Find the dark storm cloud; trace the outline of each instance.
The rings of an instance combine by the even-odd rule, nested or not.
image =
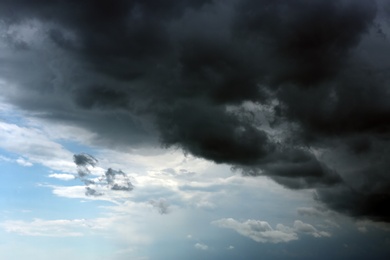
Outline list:
[[[1,65],[1,76],[15,83],[15,90],[3,91],[5,98],[23,108],[41,113],[47,119],[64,121],[85,127],[98,134],[97,143],[122,148],[131,145],[149,145],[159,139],[162,145],[179,147],[185,152],[219,163],[226,163],[248,175],[266,175],[283,185],[292,189],[317,188],[317,199],[334,209],[356,216],[389,221],[389,212],[380,206],[390,202],[388,189],[390,182],[386,157],[389,151],[390,105],[388,69],[390,65],[390,49],[388,44],[389,18],[383,1],[320,0],[306,1],[302,0],[184,1],[34,1],[15,0],[0,2],[0,13],[5,26],[20,25],[34,19],[41,22],[42,40],[48,56],[34,55],[35,46],[24,39],[8,36],[7,47],[17,52],[14,62],[9,56]],[[83,170],[97,162],[88,157],[75,157],[75,163]],[[133,187],[125,181],[109,186],[114,190],[129,190]],[[103,178],[108,183],[124,175],[108,171]],[[247,103],[268,109],[256,111],[246,108]],[[61,62],[53,63],[51,59],[58,59],[59,52],[62,57]],[[25,67],[30,65],[33,72],[25,73]],[[37,66],[32,60],[48,66]],[[80,176],[89,172],[81,171]]]
[[[268,73],[269,80],[279,84],[284,82],[297,83],[301,86],[309,86],[320,82],[336,73],[344,61],[351,48],[356,45],[361,37],[361,33],[365,31],[375,16],[375,4],[371,1],[317,1],[310,1],[300,0],[288,1],[278,0],[274,1],[268,0],[246,0],[240,2],[235,22],[235,33],[251,40],[270,51],[274,61],[271,61]]]

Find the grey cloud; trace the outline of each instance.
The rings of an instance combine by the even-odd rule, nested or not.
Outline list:
[[[86,187],[86,190],[85,195],[88,196],[94,196],[96,197],[104,195],[104,193],[99,192],[96,190],[89,187]]]
[[[75,164],[78,166],[96,166],[98,160],[92,156],[88,154],[84,154],[85,153],[81,154],[76,154],[73,156]]]
[[[317,199],[332,209],[359,217],[366,217],[389,222],[390,212],[382,207],[390,201],[388,172],[389,164],[383,159],[389,151],[390,107],[388,87],[389,47],[387,26],[389,18],[382,1],[313,0],[273,1],[268,0],[214,1],[117,1],[110,3],[103,1],[40,1],[14,0],[0,2],[0,16],[5,26],[24,26],[33,20],[38,28],[37,39],[10,35],[1,40],[8,46],[1,54],[5,57],[0,65],[0,75],[12,83],[1,92],[5,99],[22,108],[36,112],[47,120],[60,121],[85,127],[97,134],[96,144],[123,149],[133,146],[154,145],[158,142],[167,147],[178,147],[187,153],[219,163],[228,164],[248,175],[266,175],[280,184],[292,189],[317,188]],[[82,179],[89,175],[88,167],[97,163],[94,159],[83,155],[74,159]],[[248,110],[245,106],[247,102],[267,108],[268,113],[264,120],[257,120],[261,112]],[[112,190],[132,190],[131,182],[109,184]],[[327,158],[323,153],[339,154],[342,149],[343,156]],[[231,107],[240,108],[232,112]],[[352,167],[357,163],[363,167]],[[28,66],[32,72],[26,73]]]
[[[297,208],[297,211],[298,215],[303,216],[324,217],[326,217],[334,215],[335,213],[325,208],[319,207],[299,207],[301,208]]]
[[[105,187],[111,190],[116,191],[132,191],[134,187],[126,173],[120,170],[118,171],[109,168],[101,178],[93,179],[89,177],[91,173],[87,166],[96,166],[98,161],[94,156],[84,153],[80,154],[74,154],[74,161],[77,166],[78,170],[78,176],[81,181],[86,185],[86,196],[100,196],[105,195],[90,187],[92,185],[102,188]]]
[[[92,184],[94,184],[94,180],[88,179],[88,177],[91,173],[89,169],[88,170],[88,166],[95,167],[98,161],[97,159],[92,156],[88,154],[83,153],[81,154],[75,154],[73,157],[74,163],[76,164],[77,168],[78,178],[82,181],[87,185]]]
[[[252,40],[260,47],[265,48],[270,52],[268,58],[270,62],[266,72],[271,82],[278,84],[286,82],[291,83],[297,83],[304,86],[313,86],[337,73],[339,68],[343,66],[351,48],[357,45],[362,34],[369,26],[376,14],[376,6],[374,1],[321,1],[316,0],[310,2],[301,0],[293,1],[246,0],[239,3],[237,15],[235,19],[235,33]]]
[[[117,171],[114,170],[110,168],[105,172],[105,182],[107,183],[111,190],[131,191],[134,188],[127,175],[122,171],[121,170]],[[118,175],[121,176],[121,180],[117,178]]]
[[[170,213],[170,204],[164,199],[163,199],[156,200],[151,200],[150,203],[153,207],[157,209],[158,212],[162,215]]]

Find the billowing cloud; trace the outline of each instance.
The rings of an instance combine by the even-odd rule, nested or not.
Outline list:
[[[187,153],[219,163],[230,165],[248,175],[266,175],[285,187],[296,189],[316,188],[316,199],[332,209],[357,217],[389,222],[390,215],[385,206],[390,200],[389,162],[384,155],[389,153],[390,145],[389,137],[390,95],[387,89],[389,60],[382,58],[390,53],[388,41],[388,14],[383,7],[383,1],[358,1],[336,0],[294,1],[242,0],[166,1],[162,4],[155,1],[116,1],[110,4],[93,1],[38,1],[17,0],[0,2],[1,29],[3,33],[0,42],[1,53],[0,78],[8,84],[3,84],[0,93],[6,101],[45,120],[63,121],[70,125],[88,129],[95,134],[91,140],[95,144],[122,149],[160,144],[166,147],[178,147]],[[74,160],[80,169],[79,176],[88,176],[88,168],[97,162],[92,158],[81,155]],[[130,190],[131,186],[126,181],[109,186],[114,190]]]

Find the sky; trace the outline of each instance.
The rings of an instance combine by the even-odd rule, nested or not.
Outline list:
[[[72,0],[0,0],[0,176],[4,183],[0,191],[0,259],[74,259],[93,260],[166,259],[388,259],[390,254],[390,2],[383,0],[182,0],[119,0],[115,1],[93,0],[76,1]]]

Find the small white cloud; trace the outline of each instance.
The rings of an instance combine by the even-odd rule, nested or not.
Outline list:
[[[226,249],[231,250],[235,249],[233,248],[235,247],[231,245]]]
[[[71,174],[63,174],[53,173],[55,174],[51,174],[47,177],[54,178],[62,180],[67,181],[75,179],[75,176]]]
[[[208,250],[208,246],[204,244],[200,243],[196,243],[194,246],[196,249],[201,250]]]
[[[16,160],[17,163],[22,166],[29,167],[33,166],[34,165],[30,162],[20,157]]]

